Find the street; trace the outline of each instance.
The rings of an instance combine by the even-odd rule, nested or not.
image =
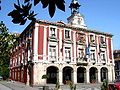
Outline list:
[[[0,90],[13,90],[1,84],[0,85]]]

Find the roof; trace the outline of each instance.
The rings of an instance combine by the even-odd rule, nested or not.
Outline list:
[[[20,36],[22,36],[24,32],[25,32],[32,27],[33,29],[35,24],[35,23],[39,23],[48,25],[52,25],[64,28],[69,28],[70,29],[82,31],[90,33],[94,33],[99,35],[103,35],[107,36],[112,37],[113,35],[109,33],[102,32],[95,30],[88,29],[76,27],[68,24],[66,24],[62,21],[56,22],[52,22],[45,20],[37,20],[32,22],[24,29],[24,30],[21,34]]]
[[[120,53],[120,50],[114,50],[113,53],[115,54],[116,53]]]
[[[52,25],[60,27],[68,28],[71,29],[78,30],[86,32],[93,33],[101,35],[109,36],[112,37],[113,35],[109,33],[102,32],[96,31],[98,30],[93,30],[89,29],[81,28],[69,25],[70,24],[66,24],[62,22],[61,23],[59,22],[51,22],[44,20],[45,21],[41,20],[38,20],[35,22],[45,24]]]

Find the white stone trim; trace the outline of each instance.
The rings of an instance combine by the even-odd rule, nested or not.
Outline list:
[[[65,30],[66,30],[70,31],[69,33],[70,35],[70,40],[72,37],[71,38],[71,29],[65,28],[64,29],[64,39],[66,39],[65,36]]]
[[[57,37],[57,27],[55,26],[49,25],[49,37],[50,35],[50,28],[55,28],[55,37]]]
[[[59,46],[60,52],[59,56],[60,54],[59,59],[60,64],[62,61],[62,53],[63,49],[62,36],[62,29],[59,29]]]
[[[47,40],[47,34],[46,36],[47,30],[47,26],[44,26],[44,35],[43,46],[43,50],[44,48],[43,53],[43,61],[47,60],[46,59],[46,58],[45,55],[46,57],[46,52],[47,52],[46,48],[47,44],[46,46]]]
[[[108,42],[108,37],[106,37],[106,41],[107,49],[106,47],[107,51],[106,53],[107,55],[107,64],[109,65],[110,64],[109,53]]]
[[[39,24],[37,23],[35,23],[34,36],[34,45],[33,50],[34,48],[33,52],[34,50],[33,55],[34,53],[33,57],[34,61],[38,61],[38,56],[37,58],[38,52],[38,34]]]

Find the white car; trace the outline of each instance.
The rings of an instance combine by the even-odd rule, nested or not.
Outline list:
[[[3,78],[4,77],[0,76],[0,80],[3,80]]]

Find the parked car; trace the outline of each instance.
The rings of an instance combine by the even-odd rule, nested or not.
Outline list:
[[[120,90],[120,76],[117,76],[116,80],[114,82],[114,90]]]
[[[0,76],[0,80],[3,80],[3,78],[4,77]]]
[[[114,82],[108,84],[108,90],[120,90],[120,76],[117,76],[117,77]]]

